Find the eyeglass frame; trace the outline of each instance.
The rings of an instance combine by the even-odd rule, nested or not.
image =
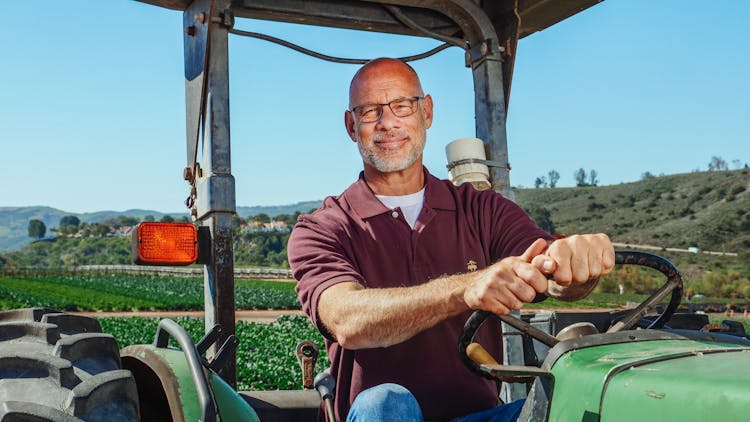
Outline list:
[[[353,117],[361,123],[373,123],[378,121],[382,118],[383,114],[384,106],[388,106],[388,107],[393,115],[400,118],[410,116],[416,113],[418,109],[419,105],[419,101],[424,100],[426,96],[413,96],[409,97],[401,97],[393,100],[387,103],[367,103],[358,105],[346,111],[351,113]],[[417,105],[411,113],[404,115],[400,116],[396,114],[391,106],[393,103],[404,100],[409,100],[416,101]],[[357,109],[366,106],[378,106],[378,112],[377,116],[374,120],[368,121],[362,121],[356,112]]]

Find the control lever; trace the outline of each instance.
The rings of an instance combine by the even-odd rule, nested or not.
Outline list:
[[[479,366],[479,370],[500,381],[510,383],[530,383],[534,381],[534,377],[541,376],[551,376],[549,372],[539,368],[527,366],[501,365],[478,343],[472,342],[466,348],[466,356]]]
[[[473,342],[468,345],[466,349],[466,353],[468,357],[478,365],[480,366],[484,364],[493,365],[499,365],[499,363],[478,343]]]
[[[335,416],[333,404],[333,394],[335,387],[335,381],[329,371],[325,370],[317,375],[314,380],[314,386],[324,403],[325,408],[326,422],[335,422]]]
[[[302,384],[304,389],[312,389],[314,386],[314,371],[318,355],[319,354],[318,349],[314,342],[306,340],[299,343],[296,347],[296,355],[302,371]]]

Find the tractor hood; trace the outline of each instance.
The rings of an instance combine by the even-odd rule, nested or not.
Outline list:
[[[707,333],[693,334],[653,331],[633,331],[590,336],[577,340],[576,345],[563,342],[551,350],[545,366],[552,366],[551,371],[554,377],[554,387],[549,410],[549,421],[621,421],[654,420],[670,421],[745,420],[750,413],[750,344],[745,339],[712,335]]]

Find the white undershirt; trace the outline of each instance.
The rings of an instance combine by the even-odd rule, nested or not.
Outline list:
[[[422,188],[421,190],[415,193],[406,195],[394,196],[376,195],[377,198],[387,207],[391,209],[400,208],[406,220],[412,229],[413,229],[423,205],[424,199],[425,188]]]

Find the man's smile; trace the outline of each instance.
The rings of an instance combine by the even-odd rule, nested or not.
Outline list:
[[[380,149],[384,149],[389,150],[399,149],[408,142],[408,137],[388,137],[390,138],[385,138],[377,140],[374,142]]]

